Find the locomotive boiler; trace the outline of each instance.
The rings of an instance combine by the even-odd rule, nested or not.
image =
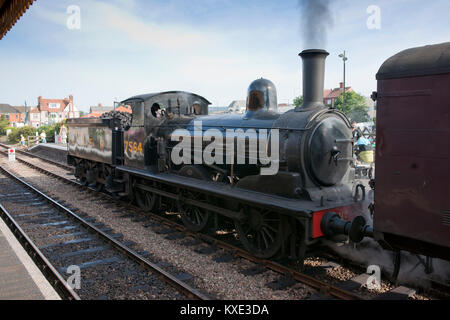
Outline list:
[[[277,110],[277,95],[275,85],[267,79],[257,79],[249,86],[247,96],[247,112],[243,115],[208,115],[208,100],[195,94],[176,91],[136,96],[121,102],[131,107],[133,115],[132,123],[124,128],[116,127],[113,119],[69,119],[69,152],[68,161],[76,167],[76,176],[84,183],[108,190],[116,196],[134,199],[141,208],[148,211],[159,211],[163,208],[175,208],[180,213],[183,223],[193,231],[204,231],[232,224],[245,248],[260,257],[268,258],[282,253],[296,259],[302,257],[307,246],[324,236],[321,225],[324,215],[331,211],[348,221],[362,214],[361,203],[355,199],[353,172],[351,167],[353,144],[350,123],[344,114],[323,104],[326,50],[306,50],[299,54],[303,61],[303,105],[281,115]],[[263,160],[257,156],[262,154],[267,157]]]

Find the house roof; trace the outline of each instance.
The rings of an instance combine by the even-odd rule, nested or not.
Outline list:
[[[0,0],[0,41],[6,34],[14,25],[26,11],[33,2],[35,0],[18,0],[12,1],[4,0]]]
[[[89,113],[89,114],[82,116],[82,118],[98,118],[104,113]]]
[[[326,89],[324,92],[324,99],[335,99],[339,97],[342,92],[343,89],[341,88],[335,88],[333,89]],[[345,90],[347,92],[351,92],[354,90],[350,87],[346,87]]]
[[[114,110],[114,107],[108,106],[91,106],[90,109],[90,113],[103,113],[108,112]]]
[[[114,110],[116,111],[128,113],[132,113],[132,112],[131,108],[128,108],[123,106],[120,106]]]
[[[17,111],[21,113],[25,113],[25,106],[13,106],[13,108],[17,110]],[[29,112],[30,111],[32,107],[28,106],[27,107],[27,112]]]
[[[129,113],[132,113],[132,110],[133,109],[122,106],[120,106],[116,108],[112,107],[91,107],[91,112],[88,114],[81,117],[84,118],[96,118],[101,117],[104,113],[109,112],[114,110],[117,111]],[[101,110],[99,111],[94,111],[96,110]]]
[[[21,113],[18,110],[8,104],[0,104],[0,114],[8,114]]]
[[[72,102],[68,98],[62,99],[46,99],[39,97],[38,102],[38,107],[40,111],[57,112],[63,112],[66,107]],[[51,108],[50,109],[49,104],[59,104],[59,108]]]

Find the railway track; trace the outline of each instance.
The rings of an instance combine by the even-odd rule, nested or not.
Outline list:
[[[47,162],[51,164],[66,170],[69,171],[73,170],[73,167],[70,166],[57,161],[55,161],[47,157],[43,157],[20,149],[15,149],[16,153],[22,154],[22,155],[33,158],[42,160]],[[9,149],[11,146],[6,145],[2,143],[0,143],[0,147],[4,149]]]
[[[0,204],[0,216],[16,237],[39,268],[55,289],[60,297],[65,300],[80,300],[80,298],[76,292],[70,287],[59,272],[54,267],[41,251],[27,235],[20,226],[14,219],[10,213]],[[2,198],[0,195],[0,202]]]
[[[243,249],[209,235],[198,233],[194,233],[188,230],[182,225],[172,219],[158,215],[145,212],[136,207],[111,198],[110,200],[120,206],[126,208],[126,214],[138,217],[139,216],[149,217],[158,224],[159,228],[166,229],[165,233],[172,234],[183,233],[185,236],[194,238],[204,242],[210,245],[213,251],[220,249],[224,250],[231,257],[240,257],[252,262],[259,268],[269,269],[283,275],[280,279],[281,287],[285,284],[288,285],[294,282],[300,282],[317,290],[319,294],[313,295],[312,299],[319,299],[323,298],[332,299],[344,299],[348,300],[363,299],[363,296],[359,290],[370,275],[361,274],[336,285],[330,285],[328,281],[318,280],[314,272],[306,274],[298,271],[288,266],[269,260],[258,259]],[[77,182],[68,178],[46,170],[20,158],[21,162],[34,169],[75,186],[80,189],[87,190],[93,195],[99,194],[94,190],[81,185]],[[391,296],[404,299],[410,297],[414,293],[406,287],[394,287],[388,292],[393,292]],[[323,263],[325,264],[320,268],[325,271],[336,266],[336,264]],[[396,295],[396,290],[401,293]],[[389,295],[384,294],[387,299]],[[261,272],[260,270],[255,272]]]
[[[0,183],[1,191],[0,198],[2,215],[14,232],[29,245],[32,255],[37,255],[42,267],[47,266],[51,271],[52,282],[58,292],[62,293],[63,298],[74,299],[99,299],[103,298],[116,299],[146,298],[151,299],[191,299],[208,300],[208,297],[148,260],[142,255],[134,251],[119,241],[111,231],[103,226],[97,226],[89,221],[89,217],[83,218],[75,213],[76,209],[70,209],[46,195],[26,182],[0,166]],[[70,290],[66,282],[71,275],[70,270],[81,269],[81,285],[75,290]],[[156,293],[149,290],[158,287]],[[113,287],[114,291],[109,290]]]

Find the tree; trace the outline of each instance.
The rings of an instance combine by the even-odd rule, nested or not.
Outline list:
[[[343,93],[337,98],[334,105],[336,109],[340,110],[344,113],[352,120],[359,122],[366,122],[371,120],[367,112],[366,107],[366,99],[361,95],[355,92],[345,92],[345,109],[343,106]]]
[[[2,115],[0,118],[0,135],[6,135],[6,129],[9,125],[9,121],[6,118],[6,117]]]
[[[20,140],[20,135],[23,134],[26,140],[28,136],[35,136],[36,130],[35,128],[27,126],[23,126],[25,127],[17,128],[13,128],[11,133],[8,137],[9,142],[14,143],[18,143]]]
[[[297,107],[300,107],[303,103],[303,96],[299,96],[295,98],[293,103],[295,103],[293,104]]]
[[[62,123],[59,122],[52,125],[41,126],[38,131],[39,135],[43,130],[45,130],[47,138],[46,137],[47,142],[53,143],[54,141],[55,143],[55,133],[58,135],[60,131],[60,127],[62,126]]]

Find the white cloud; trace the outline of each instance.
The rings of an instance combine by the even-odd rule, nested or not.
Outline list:
[[[65,10],[58,10],[54,9],[50,10],[39,6],[35,6],[31,8],[33,8],[34,12],[38,18],[45,21],[58,26],[61,27],[66,27],[67,15]]]
[[[172,49],[189,49],[196,48],[207,45],[209,41],[207,36],[198,32],[198,31],[187,28],[168,26],[161,26],[154,23],[140,21],[137,17],[119,12],[115,9],[111,8],[110,12],[105,12],[105,16],[106,26],[116,31],[123,32],[136,42],[155,48]]]
[[[268,78],[277,85],[279,101],[286,102],[301,93],[301,61],[297,54],[301,50],[297,12],[289,11],[286,4],[234,3],[227,2],[228,11],[222,12],[223,2],[204,5],[203,0],[181,5],[172,1],[161,3],[131,0],[94,1],[82,0],[75,1],[81,8],[81,30],[71,31],[66,28],[66,8],[72,1],[62,0],[55,3],[37,1],[21,21],[21,26],[27,26],[26,39],[20,39],[21,50],[0,43],[0,66],[9,76],[0,81],[0,101],[15,104],[23,103],[24,95],[33,102],[38,95],[61,97],[73,93],[79,106],[84,107],[100,102],[109,106],[114,98],[124,99],[135,94],[165,90],[184,90],[198,93],[215,103],[226,105],[235,99],[244,99],[250,82],[260,77]],[[426,42],[436,42],[447,37],[445,31],[448,24],[444,19],[434,19],[433,34],[425,21],[416,26],[403,18],[409,15],[398,11],[399,6],[383,0],[378,2],[382,9],[382,30],[374,32],[366,29],[366,1],[355,3],[347,0],[335,6],[335,25],[329,35],[330,56],[327,60],[325,88],[337,87],[342,78],[342,62],[337,55],[345,48],[349,54],[347,81],[354,89],[367,95],[376,88],[375,74],[382,62],[391,55],[407,47]],[[431,6],[419,15],[430,20],[435,6]],[[284,11],[272,9],[284,6]],[[197,13],[202,19],[194,20]],[[204,21],[212,14],[214,18]],[[12,32],[7,40],[15,36]],[[294,11],[296,1],[292,0]],[[266,15],[271,10],[273,15]]]

